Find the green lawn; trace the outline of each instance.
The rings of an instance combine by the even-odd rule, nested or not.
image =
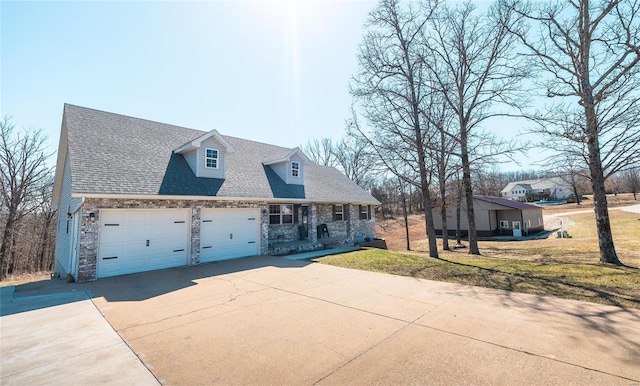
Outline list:
[[[371,249],[320,258],[315,261],[326,264],[440,281],[444,281],[519,292],[531,293],[626,307],[640,308],[640,271],[637,267],[640,239],[638,214],[611,212],[612,224],[617,250],[621,260],[630,266],[617,266],[598,264],[598,250],[592,214],[574,215],[570,218],[577,223],[569,232],[574,236],[570,239],[549,239],[518,242],[480,242],[481,256],[470,256],[465,250],[451,251],[439,251],[440,259],[430,258],[417,242],[417,251],[406,252]]]

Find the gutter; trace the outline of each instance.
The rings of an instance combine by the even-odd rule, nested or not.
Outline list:
[[[75,233],[77,229],[80,234],[80,224],[76,224],[74,220],[73,225],[73,229],[74,235],[72,237],[75,245],[72,245],[72,248],[75,248],[77,244],[77,249],[71,251],[71,257],[70,272],[73,277],[77,280],[78,274],[78,268],[77,264],[79,257],[79,252],[80,246],[79,235]],[[85,197],[83,195],[79,204],[70,214],[73,219],[76,214],[83,206],[85,201]]]
[[[84,202],[85,198],[94,199],[127,199],[150,200],[174,200],[205,201],[240,201],[257,202],[280,203],[313,203],[352,204],[375,205],[382,204],[376,200],[375,202],[367,201],[338,200],[324,199],[318,199],[280,198],[237,197],[201,196],[175,195],[133,194],[111,194],[89,193],[73,193],[72,198],[82,198],[81,207]]]
[[[83,196],[79,198],[81,198],[81,201],[77,207],[70,213],[72,216],[76,214],[82,207],[85,201],[85,197]],[[73,195],[72,196],[73,198]]]

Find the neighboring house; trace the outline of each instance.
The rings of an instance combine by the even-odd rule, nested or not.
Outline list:
[[[538,232],[544,230],[543,210],[539,207],[503,198],[474,195],[474,211],[477,235],[483,237],[506,235],[519,237]],[[456,229],[456,223],[455,206],[451,205],[447,209],[447,227],[449,235],[455,235]],[[434,218],[434,226],[437,235],[442,235],[442,221],[440,213],[440,208],[437,206],[432,209]],[[461,212],[461,229],[465,235],[468,234],[468,224],[466,206],[463,201]]]
[[[77,281],[88,281],[103,277],[247,256],[315,249],[375,237],[374,208],[378,201],[336,169],[311,163],[298,148],[291,149],[222,135],[216,131],[205,132],[66,104],[64,108],[52,203],[59,210],[56,237],[56,274],[71,274]]]
[[[501,192],[502,198],[524,202],[531,202],[547,200],[564,200],[573,195],[573,191],[570,185],[558,176],[553,178],[530,180],[509,183]]]

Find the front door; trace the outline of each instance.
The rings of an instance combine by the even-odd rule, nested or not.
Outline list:
[[[304,240],[308,239],[308,230],[309,232],[308,220],[309,216],[308,215],[309,207],[305,205],[301,207],[301,220],[302,228],[303,226],[300,236],[300,240]]]
[[[513,236],[517,237],[521,237],[522,236],[521,225],[520,221],[513,221],[512,224],[513,232]]]

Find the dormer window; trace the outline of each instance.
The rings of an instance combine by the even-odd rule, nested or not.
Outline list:
[[[219,155],[218,154],[218,150],[214,149],[207,148],[206,151],[205,158],[205,162],[206,168],[210,168],[217,169],[218,167],[218,160]]]
[[[291,176],[294,177],[299,177],[300,167],[299,162],[297,162],[293,161],[292,163],[291,161]]]

